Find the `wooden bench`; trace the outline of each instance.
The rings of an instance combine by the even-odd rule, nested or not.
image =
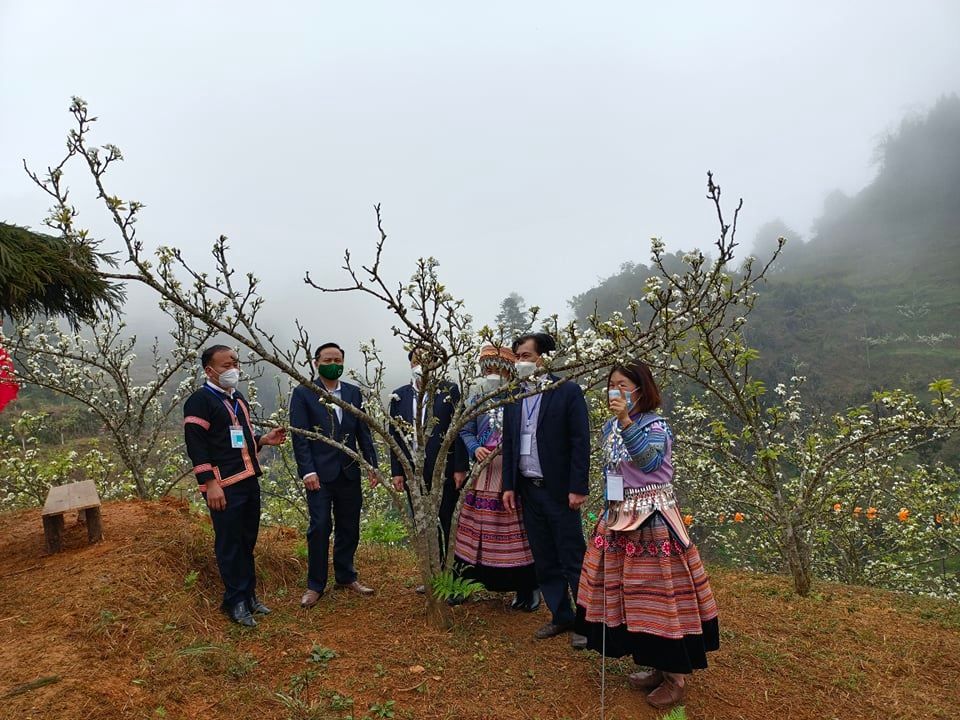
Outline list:
[[[94,483],[91,479],[65,485],[51,487],[41,514],[48,553],[58,553],[62,548],[62,538],[64,527],[64,513],[76,510],[84,512],[89,544],[102,540],[101,502]]]

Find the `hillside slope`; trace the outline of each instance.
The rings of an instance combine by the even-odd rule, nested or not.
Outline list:
[[[65,552],[45,557],[41,524],[37,510],[0,516],[0,686],[4,717],[29,718],[320,718],[369,717],[424,718],[598,718],[599,660],[593,653],[574,653],[563,640],[534,642],[531,632],[548,617],[544,610],[533,616],[508,612],[499,597],[489,596],[456,609],[458,624],[449,634],[424,627],[421,601],[410,589],[416,581],[413,560],[405,549],[362,546],[358,564],[363,578],[380,589],[372,600],[332,591],[310,612],[297,607],[304,567],[294,532],[265,528],[258,550],[263,598],[275,611],[250,633],[228,624],[216,610],[219,593],[208,522],[177,503],[122,502],[103,506],[105,542],[87,547],[82,529],[69,519]],[[795,599],[783,579],[712,569],[720,607],[723,646],[708,671],[696,675],[687,708],[690,719],[778,718],[952,718],[960,715],[960,607],[849,587],[822,585],[811,599]],[[608,719],[658,717],[626,684],[627,662],[608,664]],[[52,676],[60,680],[29,690],[23,684]],[[312,716],[296,706],[296,697],[318,709]],[[317,674],[298,693],[308,670]]]

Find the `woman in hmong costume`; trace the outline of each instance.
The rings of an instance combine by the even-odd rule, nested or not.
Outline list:
[[[473,487],[466,492],[459,516],[454,552],[462,576],[479,581],[490,591],[517,591],[511,607],[532,612],[538,608],[540,600],[531,551],[527,540],[520,507],[515,511],[509,510],[502,504],[502,457],[497,455],[478,473]],[[460,432],[470,457],[480,463],[500,446],[503,409],[498,407],[469,421]],[[493,392],[513,375],[515,356],[508,348],[486,346],[480,350],[479,364],[484,395]],[[473,397],[470,404],[475,404],[478,398]]]
[[[686,696],[686,682],[693,670],[707,667],[706,653],[719,648],[718,609],[698,552],[686,531],[672,487],[672,435],[665,421],[653,412],[660,404],[659,392],[648,367],[638,360],[623,366],[614,366],[608,378],[609,407],[615,416],[603,426],[602,439],[606,460],[604,475],[608,507],[588,541],[579,587],[576,631],[588,637],[588,647],[602,652],[605,627],[606,656],[619,657],[631,655],[636,663],[654,669],[629,675],[630,686],[647,692],[647,702],[660,710],[681,701]]]

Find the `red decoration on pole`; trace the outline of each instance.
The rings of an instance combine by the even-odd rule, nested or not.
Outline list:
[[[15,380],[14,367],[12,360],[8,352],[0,345],[0,410],[3,410],[4,407],[17,396],[19,390],[19,386]]]

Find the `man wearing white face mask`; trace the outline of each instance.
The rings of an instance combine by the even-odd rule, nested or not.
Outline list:
[[[285,440],[285,429],[275,428],[262,436],[253,430],[248,402],[236,388],[240,377],[237,353],[225,345],[214,345],[203,351],[201,361],[207,381],[187,399],[184,406],[184,435],[187,452],[194,466],[193,470],[210,511],[215,533],[215,552],[220,573],[225,589],[221,609],[234,622],[249,627],[257,625],[252,614],[266,614],[271,611],[257,598],[255,591],[255,569],[253,552],[258,533],[260,513],[260,490],[257,478],[262,474],[256,453],[265,445],[281,445]]]
[[[460,401],[460,391],[457,385],[445,380],[437,384],[437,391],[433,397],[428,397],[421,385],[422,374],[419,360],[412,350],[408,355],[411,366],[411,382],[395,390],[389,408],[390,417],[402,420],[403,424],[391,424],[391,432],[409,460],[415,447],[416,440],[411,429],[415,427],[415,418],[419,415],[421,425],[428,417],[427,406],[432,410],[430,414],[435,420],[430,435],[426,438],[424,452],[423,479],[428,492],[432,486],[434,470],[438,461],[444,461],[444,482],[439,510],[439,539],[441,556],[445,556],[452,524],[452,517],[458,501],[459,490],[466,478],[468,463],[465,445],[459,437],[451,444],[444,459],[438,458],[443,438],[448,431],[454,410]],[[406,488],[402,465],[396,454],[391,449],[391,472],[394,487],[398,492]],[[425,587],[419,586],[417,592],[425,592]]]
[[[574,607],[583,558],[586,547],[583,532],[580,508],[587,499],[590,446],[588,414],[582,390],[575,382],[560,383],[555,388],[535,394],[541,381],[556,382],[560,379],[552,374],[531,378],[543,365],[543,355],[555,350],[555,340],[545,333],[533,333],[515,339],[512,348],[517,357],[516,370],[519,377],[528,378],[521,387],[521,399],[505,406],[503,417],[503,504],[508,508],[516,508],[518,495],[522,500],[524,521],[541,593],[552,614],[552,619],[535,632],[535,638],[544,639],[573,630],[575,617]],[[570,643],[576,648],[586,647],[586,638],[573,632]]]

